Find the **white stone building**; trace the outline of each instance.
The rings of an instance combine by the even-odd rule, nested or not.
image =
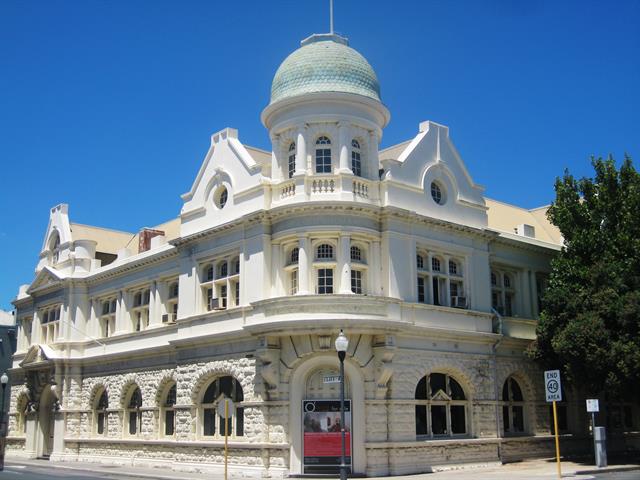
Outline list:
[[[180,470],[221,470],[224,428],[216,404],[223,394],[236,402],[230,425],[230,470],[233,475],[275,476],[335,470],[334,451],[321,452],[318,445],[329,445],[337,383],[327,383],[339,364],[332,343],[341,328],[350,339],[345,374],[352,418],[350,444],[353,472],[373,476],[426,471],[437,464],[495,460],[550,452],[549,409],[543,398],[541,374],[523,354],[534,335],[540,296],[552,257],[560,248],[562,237],[545,218],[545,208],[526,210],[485,198],[483,187],[475,183],[452,142],[447,127],[429,121],[421,123],[414,138],[379,151],[380,140],[391,115],[381,101],[377,78],[370,64],[339,35],[313,35],[283,62],[273,80],[271,100],[261,115],[272,141],[272,153],[245,145],[232,127],[213,134],[209,150],[176,218],[137,234],[72,223],[66,204],[52,208],[34,280],[17,295],[18,349],[13,362],[8,450],[12,457],[49,456],[51,460],[157,465]],[[563,433],[586,433],[582,410],[568,408],[579,401],[567,388],[570,402],[561,404]]]

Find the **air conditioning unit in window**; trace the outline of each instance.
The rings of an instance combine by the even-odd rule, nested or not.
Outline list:
[[[212,298],[210,299],[209,300],[209,310],[224,310],[226,307],[220,304],[220,299],[218,298]]]
[[[165,323],[171,324],[175,323],[176,319],[176,315],[177,314],[173,313],[162,314],[162,322]]]
[[[451,306],[455,308],[467,308],[467,301],[466,297],[460,296],[452,296],[451,299]]]

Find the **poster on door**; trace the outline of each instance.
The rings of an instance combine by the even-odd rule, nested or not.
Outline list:
[[[339,472],[342,450],[340,400],[303,400],[304,472],[305,473],[335,473]],[[351,405],[350,400],[345,400],[345,460],[349,473],[351,470]]]

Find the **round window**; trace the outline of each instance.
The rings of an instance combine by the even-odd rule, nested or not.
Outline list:
[[[444,193],[441,187],[438,183],[432,181],[431,186],[431,194],[432,198],[436,203],[441,205],[445,202]]]
[[[223,186],[218,189],[214,198],[215,204],[216,202],[217,207],[221,209],[224,208],[227,202],[228,198],[228,193],[227,188]]]

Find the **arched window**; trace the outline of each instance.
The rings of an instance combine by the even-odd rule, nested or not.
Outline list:
[[[453,275],[457,275],[458,273],[458,265],[455,261],[451,260],[449,262],[449,274]]]
[[[514,378],[510,377],[504,383],[502,392],[503,410],[503,424],[505,434],[515,434],[524,432],[524,400],[521,388]]]
[[[224,412],[216,412],[217,404],[221,398],[225,397],[231,399],[234,403],[234,410],[231,414],[227,425],[229,435],[239,437],[244,436],[244,409],[241,405],[244,399],[242,388],[239,382],[234,378],[230,376],[223,376],[212,381],[207,388],[203,396],[200,407],[201,428],[202,436],[206,437],[225,436]],[[219,426],[216,430],[216,422]],[[235,422],[235,430],[232,428]]]
[[[497,286],[497,276],[495,272],[491,272],[491,285],[493,286]]]
[[[226,278],[228,275],[228,265],[227,261],[222,261],[218,266],[218,278]]]
[[[292,178],[295,172],[296,145],[295,142],[291,142],[288,149],[288,178]]]
[[[106,390],[103,390],[96,403],[94,408],[95,428],[96,434],[103,435],[107,433],[108,403],[108,395]]]
[[[431,186],[431,195],[434,202],[440,205],[444,203],[444,201],[442,189],[438,183],[432,181]]]
[[[353,138],[352,142],[351,165],[353,174],[357,176],[362,176],[361,151],[359,142]]]
[[[204,270],[204,281],[212,281],[214,278],[214,269],[213,265],[207,265]]]
[[[299,249],[298,247],[294,247],[291,251],[289,257],[289,263],[292,264],[297,264],[299,261]]]
[[[175,383],[167,390],[161,405],[161,416],[163,424],[163,430],[164,436],[174,436],[175,430],[175,409],[177,388]]]
[[[363,262],[363,257],[361,248],[357,246],[351,246],[350,249],[350,255],[351,261],[359,262]]]
[[[235,275],[239,274],[240,272],[240,261],[239,257],[237,257],[232,260],[233,271],[232,274]]]
[[[19,396],[19,397],[16,403],[15,428],[15,435],[21,435],[26,434],[26,418],[28,406],[28,396],[24,393]]]
[[[432,260],[432,271],[436,272],[440,272],[441,270],[441,264],[440,260],[436,257],[433,257]]]
[[[424,258],[422,255],[418,254],[416,256],[416,265],[418,269],[423,269],[424,267]]]
[[[320,244],[316,250],[316,260],[330,260],[334,258],[334,250],[332,245],[328,244]]]
[[[441,373],[433,373],[422,378],[417,385],[415,393],[416,405],[415,409],[416,427],[416,435],[420,437],[430,437],[463,435],[467,433],[466,414],[468,403],[462,386],[451,376]]]
[[[125,418],[128,425],[128,431],[129,435],[138,435],[140,432],[142,424],[142,413],[140,409],[142,406],[142,396],[139,387],[135,386],[132,390],[128,399]]]
[[[316,169],[316,173],[331,173],[331,142],[329,138],[325,136],[321,136],[316,140],[315,163]]]

